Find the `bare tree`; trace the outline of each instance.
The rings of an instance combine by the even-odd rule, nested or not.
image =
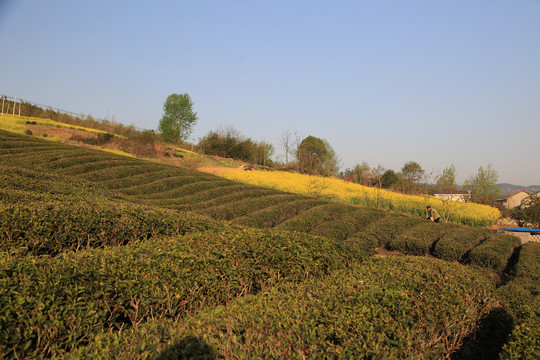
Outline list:
[[[378,164],[378,166],[371,169],[371,171],[373,175],[373,177],[376,182],[379,189],[383,188],[382,187],[382,177],[386,170],[385,167],[380,164]]]
[[[284,130],[282,134],[280,139],[280,143],[283,147],[285,152],[286,165],[288,165],[289,159],[289,153],[290,155],[292,149],[291,148],[293,140],[293,135],[290,130],[286,129],[288,130]]]

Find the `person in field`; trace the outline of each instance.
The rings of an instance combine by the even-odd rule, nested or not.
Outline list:
[[[429,205],[426,207],[427,219],[428,220],[430,220],[434,222],[440,222],[440,216],[436,210],[434,209]]]

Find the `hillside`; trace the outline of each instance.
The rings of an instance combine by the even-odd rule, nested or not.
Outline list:
[[[531,193],[535,193],[540,191],[540,185],[536,185],[526,186],[516,185],[505,183],[495,185],[500,189],[502,196],[510,195],[517,192],[521,190],[525,190],[531,192]]]
[[[0,265],[1,353],[3,357],[54,357],[64,354],[76,358],[103,358],[107,354],[118,354],[118,358],[146,358],[202,355],[227,358],[342,357],[413,357],[496,358],[506,342],[501,354],[505,358],[537,352],[538,331],[534,325],[538,314],[538,284],[539,250],[537,244],[521,246],[516,238],[481,229],[447,224],[435,224],[416,218],[332,202],[239,183],[189,169],[0,131],[0,248],[3,256]],[[376,247],[429,257],[372,258]],[[485,333],[485,323],[499,324]]]

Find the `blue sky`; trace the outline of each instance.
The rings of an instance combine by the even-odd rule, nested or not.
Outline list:
[[[279,139],[285,130],[327,139],[342,160],[343,169],[364,161],[398,171],[407,161],[416,161],[429,173],[437,174],[454,163],[459,183],[477,172],[478,168],[492,163],[501,181],[524,185],[540,185],[540,0],[313,1],[206,1],[144,1],[0,0],[0,37],[3,43],[0,58],[0,93],[95,117],[114,116],[120,123],[156,130],[166,97],[172,93],[190,93],[200,119],[191,138],[195,140],[220,127],[233,126],[249,137],[274,143],[277,156],[284,160]]]

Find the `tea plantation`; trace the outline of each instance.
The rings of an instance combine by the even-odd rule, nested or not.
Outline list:
[[[0,130],[0,358],[300,358],[414,358],[511,359],[540,357],[539,304],[540,244],[521,245],[518,239],[479,228],[427,222],[421,219],[245,185],[184,168],[66,145]],[[376,246],[398,251],[409,256],[374,258]]]

